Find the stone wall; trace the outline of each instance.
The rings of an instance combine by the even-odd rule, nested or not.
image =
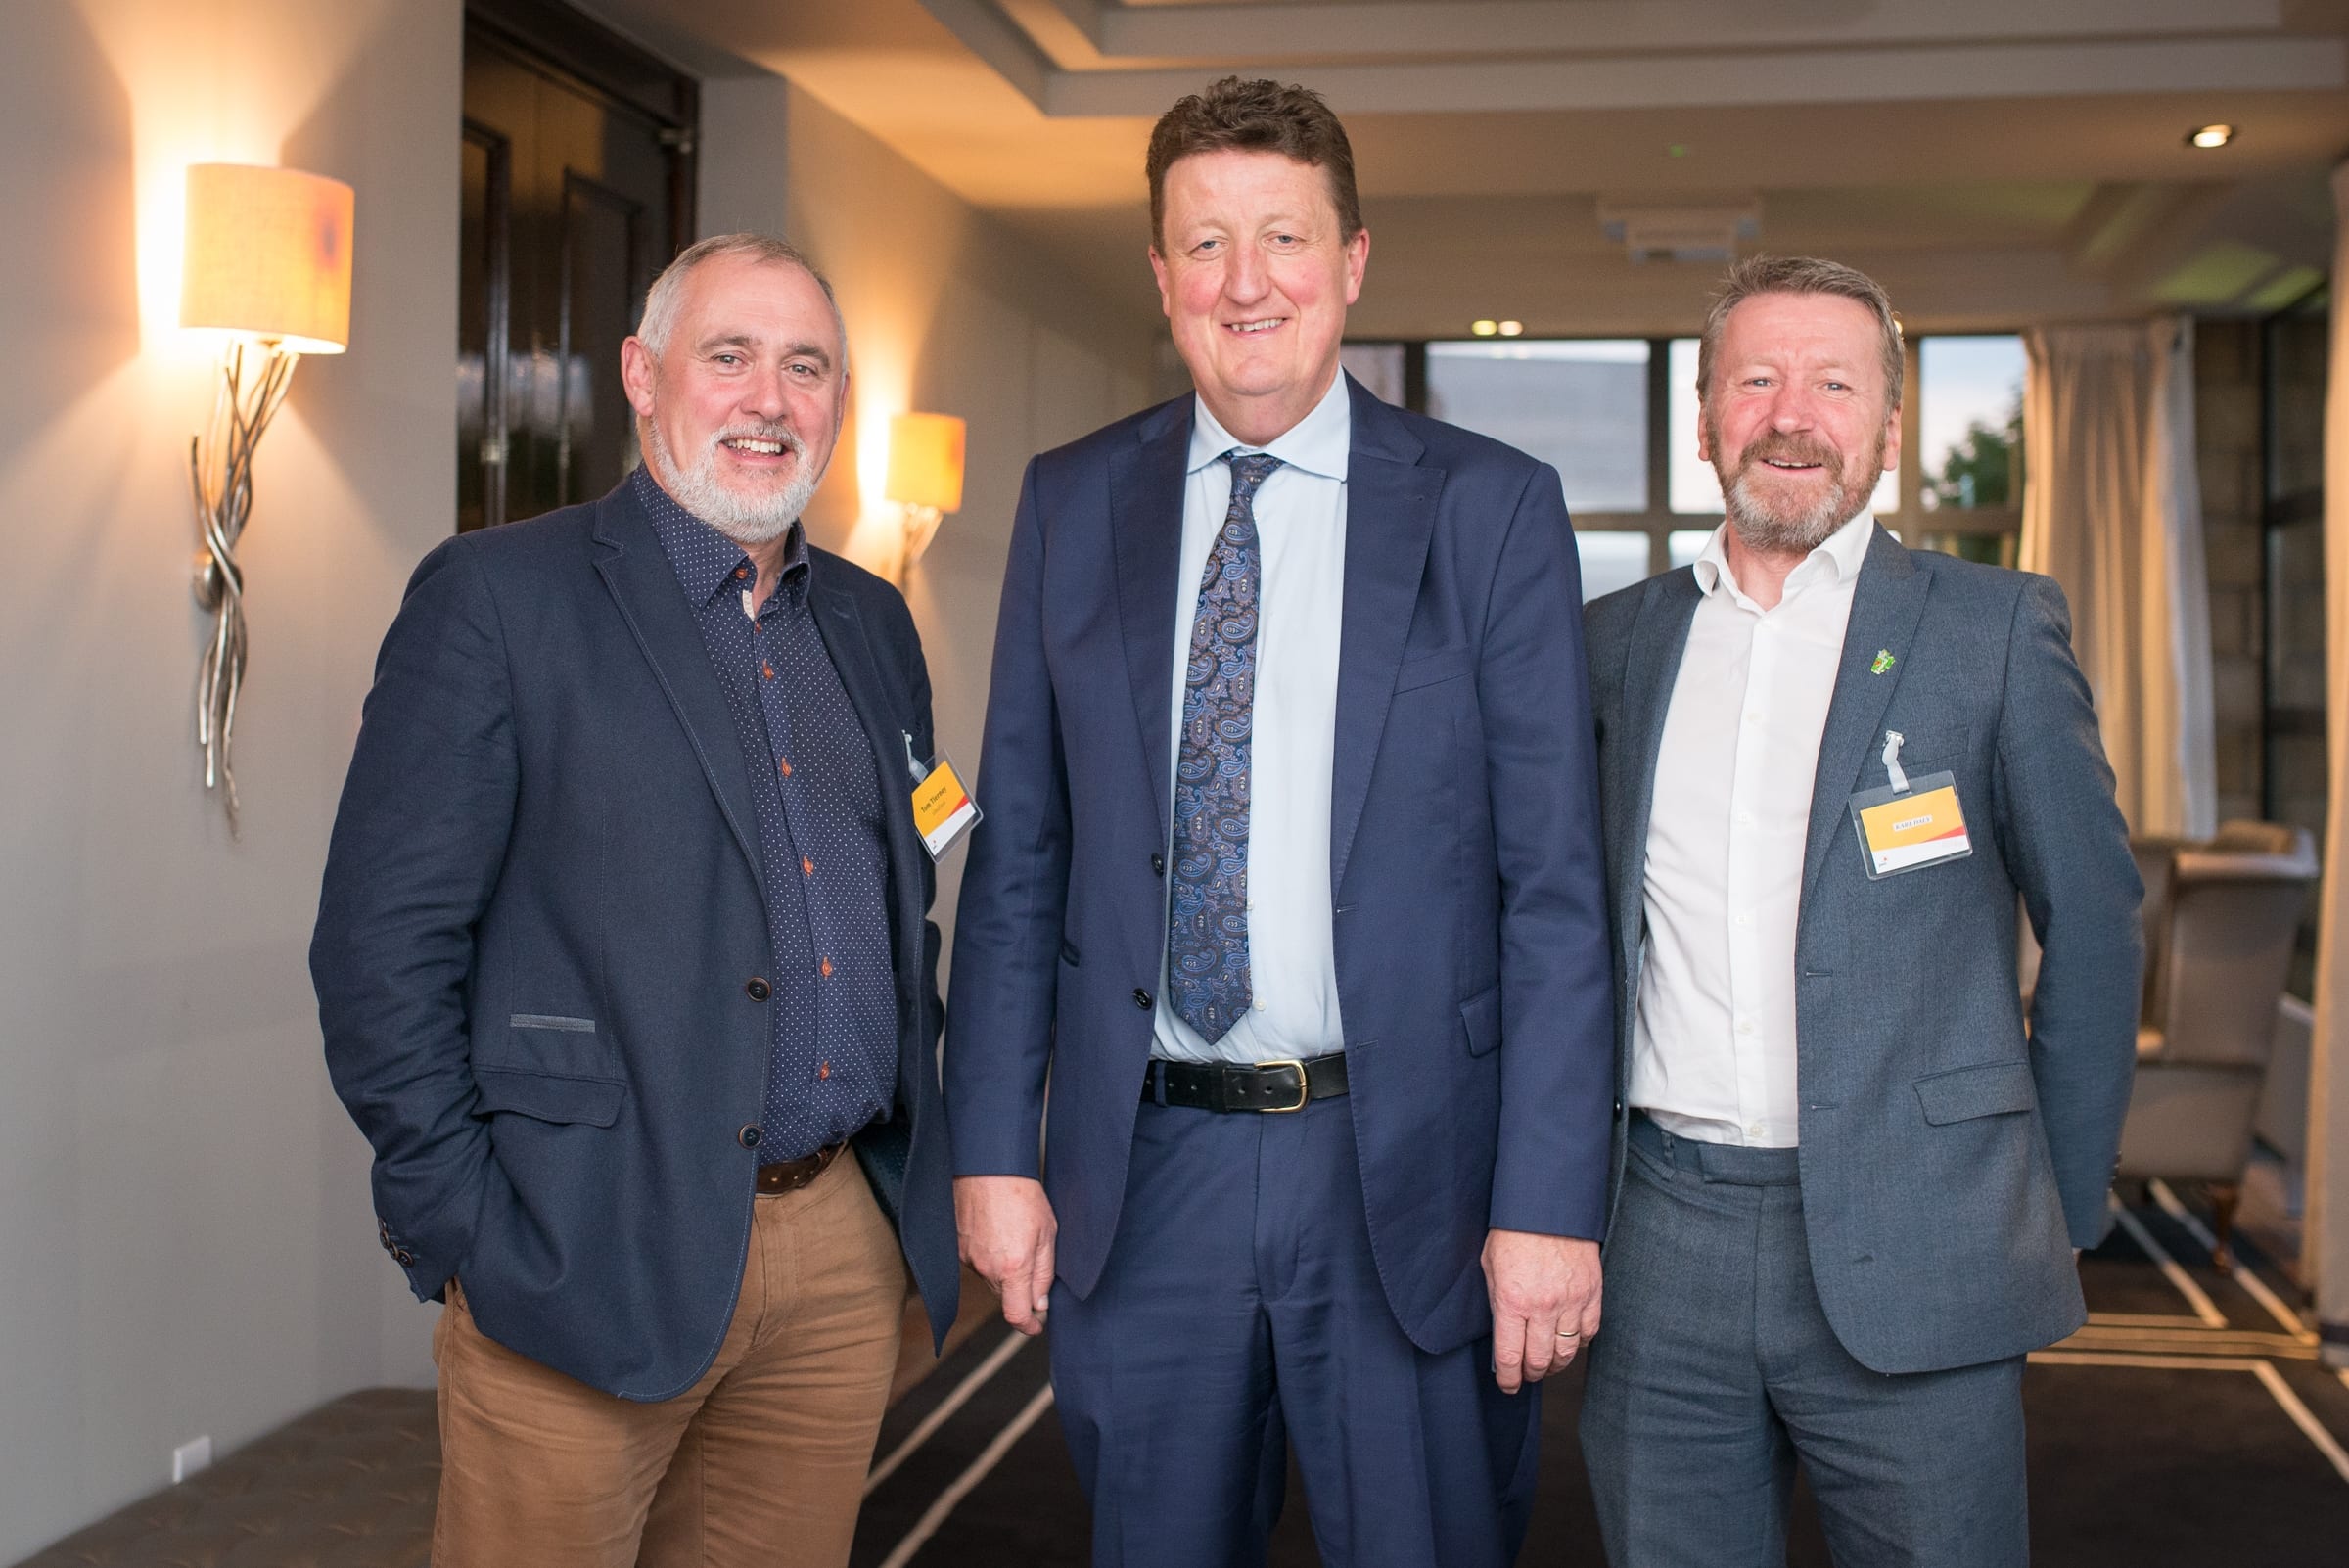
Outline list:
[[[2261,668],[2265,612],[2260,433],[2260,332],[2258,322],[2206,320],[2197,323],[2195,346],[2195,424],[2210,600],[2217,782],[2220,819],[2260,816],[2263,783]]]

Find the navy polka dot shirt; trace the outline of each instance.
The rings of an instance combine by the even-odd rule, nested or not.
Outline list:
[[[684,590],[724,691],[752,781],[773,962],[772,1033],[759,1154],[760,1164],[794,1160],[849,1136],[891,1111],[895,1101],[898,1021],[887,908],[888,868],[881,775],[872,747],[825,647],[808,601],[810,567],[804,532],[794,525],[778,585],[754,620],[747,608],[757,570],[741,547],[687,512],[639,467],[631,480]]]

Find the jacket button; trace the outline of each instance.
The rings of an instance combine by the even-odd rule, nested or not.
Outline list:
[[[1153,872],[1158,875],[1164,876],[1165,862],[1163,854],[1155,853],[1150,857],[1150,861]]]
[[[761,1129],[753,1123],[740,1129],[737,1135],[738,1143],[747,1149],[756,1147],[762,1138]]]
[[[1148,1010],[1154,1006],[1152,994],[1147,990],[1136,988],[1131,994],[1137,1008]]]
[[[768,982],[762,978],[754,977],[746,983],[745,990],[749,997],[755,1001],[763,1002],[771,996],[771,988]]]

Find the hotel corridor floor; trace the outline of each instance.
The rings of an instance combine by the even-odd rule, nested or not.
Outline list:
[[[2211,1267],[2203,1219],[2158,1182],[2144,1204],[2121,1210],[2110,1239],[2083,1262],[2092,1320],[2078,1335],[2034,1357],[2024,1385],[2030,1427],[2033,1559],[2038,1568],[2337,1568],[2349,1559],[2349,1375],[2326,1370],[2286,1301],[2282,1272],[2245,1241],[2232,1277]],[[1086,1562],[1086,1515],[1055,1420],[1042,1347],[995,1326],[977,1336],[895,1409],[883,1431],[851,1568],[1080,1568]],[[1598,1564],[1596,1527],[1574,1437],[1580,1375],[1548,1385],[1541,1489],[1522,1565]],[[1317,1561],[1295,1473],[1270,1557],[1274,1568],[1307,1568]],[[1812,1515],[1798,1499],[1790,1565],[1824,1568],[1828,1560]]]

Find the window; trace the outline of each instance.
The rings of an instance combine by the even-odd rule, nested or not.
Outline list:
[[[1921,508],[1928,511],[2019,510],[2021,500],[2020,468],[2025,352],[2019,336],[1925,338],[1920,344],[1917,396]]]
[[[1575,536],[1580,559],[1583,594],[1586,602],[1638,582],[1649,576],[1649,539],[1644,531],[1577,530]]]
[[[1555,466],[1562,477],[1568,508],[1578,513],[1641,513],[1647,509],[1647,369],[1651,345],[1637,339],[1431,343],[1427,345],[1427,412],[1432,416],[1492,437]]]

